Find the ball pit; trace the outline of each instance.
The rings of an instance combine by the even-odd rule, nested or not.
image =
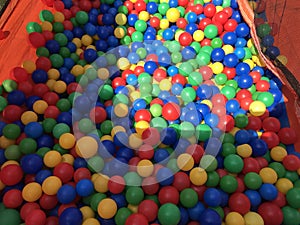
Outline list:
[[[299,182],[300,158],[293,145],[297,140],[297,133],[282,121],[280,107],[283,101],[279,80],[266,75],[272,73],[254,58],[260,57],[253,43],[248,26],[243,20],[235,1],[183,0],[157,1],[125,0],[65,1],[45,1],[55,9],[40,11],[40,22],[28,23],[27,29],[30,45],[36,49],[37,58],[35,62],[27,61],[20,67],[13,68],[12,79],[5,80],[0,87],[0,110],[1,114],[0,131],[0,224],[73,225],[124,224],[128,225],[159,224],[165,225],[186,224],[217,225],[268,224],[299,224]],[[266,54],[271,58],[280,54],[272,44],[269,27],[261,26],[258,30],[258,35],[268,47]]]

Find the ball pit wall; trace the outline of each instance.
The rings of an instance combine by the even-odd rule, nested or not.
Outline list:
[[[32,21],[38,21],[39,12],[44,9],[53,11],[53,8],[48,7],[41,1],[21,0],[23,1],[11,0],[7,8],[0,19],[0,29],[3,31],[8,33],[8,37],[0,41],[0,47],[1,51],[0,58],[0,83],[5,79],[10,78],[11,69],[22,64],[23,60],[31,60],[35,61],[37,57],[34,49],[28,44],[28,36],[25,28],[28,23]],[[273,65],[260,51],[261,55],[269,69],[278,76],[280,80],[284,83],[282,90],[285,98],[285,105],[287,109],[288,123],[296,130],[300,130],[300,105],[298,97],[286,78],[283,72]],[[300,35],[291,35],[290,29],[294,29],[297,23],[288,23],[289,19],[282,19],[284,29],[290,31],[289,36],[286,40],[283,34],[278,41],[280,49],[283,49],[283,54],[289,55],[289,52],[293,46],[291,44],[296,45],[300,44],[296,39]],[[258,40],[255,29],[254,20],[254,14],[252,9],[249,5],[247,0],[237,0],[243,17],[251,28],[251,33],[254,39],[257,49],[260,49]],[[295,57],[288,58],[289,62],[288,67],[295,74],[297,74],[297,65],[299,67],[297,51]],[[266,12],[269,15],[273,16],[274,4],[274,0],[267,1]],[[289,3],[288,7],[289,11],[286,12],[285,17],[290,17],[293,12],[294,6],[293,4],[300,4],[300,3],[295,1],[295,3]],[[300,137],[295,145],[296,151],[300,152]],[[298,80],[300,82],[300,75],[294,77]],[[295,32],[300,32],[297,28]],[[286,41],[290,41],[288,46]]]

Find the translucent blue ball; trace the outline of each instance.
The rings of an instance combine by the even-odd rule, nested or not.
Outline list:
[[[57,198],[59,203],[60,202],[62,204],[68,204],[74,201],[76,197],[76,191],[74,187],[68,184],[64,184],[64,185],[60,187],[57,193]]]
[[[156,180],[161,184],[159,185],[166,186],[171,185],[173,183],[174,179],[174,174],[172,170],[168,168],[164,167],[164,168],[159,169],[156,175]]]
[[[191,123],[195,126],[196,126],[201,123],[203,119],[201,113],[199,111],[195,110],[189,110],[185,115],[184,120]]]
[[[70,225],[81,225],[83,221],[83,217],[81,212],[78,208],[72,207],[71,207],[64,210],[59,217],[59,224]]]
[[[139,55],[137,53],[133,52],[129,53],[127,57],[128,57],[128,61],[129,60],[131,64],[137,64],[140,59]]]
[[[211,127],[215,127],[217,126],[219,122],[219,118],[216,114],[210,113],[208,114],[204,117],[204,119],[205,123],[209,126]]]
[[[186,46],[188,47],[183,48],[181,52],[182,56],[184,60],[194,59],[196,55],[196,53],[194,49],[190,46]]]
[[[166,67],[170,65],[171,63],[171,57],[169,53],[163,52],[165,53],[161,53],[158,57],[158,61],[161,66]]]
[[[169,153],[166,149],[158,148],[160,149],[158,149],[154,152],[154,156],[153,158],[156,163],[165,164],[167,163],[168,158],[170,154]]]

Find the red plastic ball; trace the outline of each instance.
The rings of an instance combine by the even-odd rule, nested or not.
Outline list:
[[[39,209],[34,209],[36,210],[31,211],[28,215],[25,220],[26,225],[44,225],[46,222],[46,216],[45,212]]]
[[[257,117],[253,116],[249,116],[248,119],[248,123],[246,127],[245,128],[245,129],[250,130],[260,130],[262,126],[262,124],[261,120]]]
[[[107,116],[107,112],[106,111],[103,107],[97,106],[95,107],[90,111],[89,115],[91,120],[95,123],[101,123],[106,120]]]
[[[121,77],[118,77],[114,78],[111,85],[112,85],[113,89],[115,89],[120,86],[125,86],[126,85],[126,81],[122,78]]]
[[[167,74],[165,70],[160,68],[159,68],[155,70],[153,74],[153,78],[157,81],[159,82],[160,81],[166,78],[167,76]]]
[[[59,178],[64,183],[66,183],[72,180],[74,172],[74,170],[73,166],[68,163],[63,162],[61,163],[60,163],[56,166],[55,167],[53,171],[53,175]]]
[[[197,193],[199,201],[203,201],[204,197],[204,193],[207,189],[207,187],[203,185],[201,186],[191,185],[191,188]]]
[[[183,6],[184,7],[188,5],[189,1],[187,0],[178,0],[178,4],[179,6]]]
[[[18,184],[22,179],[23,177],[23,173],[22,168],[18,165],[14,164],[10,164],[6,166],[0,171],[0,179],[2,183],[6,185],[11,186]]]
[[[158,145],[160,141],[160,135],[159,131],[155,128],[154,127],[150,127],[150,128],[145,129],[142,134],[142,139],[144,143],[152,146]]]
[[[236,95],[236,98],[240,101],[246,98],[251,98],[252,96],[251,92],[249,90],[245,89],[242,89],[238,91]]]
[[[226,132],[230,132],[234,127],[235,123],[234,118],[230,115],[226,115],[226,112],[221,112],[225,114],[219,114],[219,123],[217,127],[221,130]],[[224,109],[224,106],[220,106],[223,107]]]
[[[45,30],[47,31],[43,31],[42,33],[46,41],[52,40],[54,37],[54,36],[53,32],[49,31]]]
[[[151,61],[156,62],[158,65],[158,56],[155,54],[148,54],[146,58],[147,63],[149,61]]]
[[[124,2],[124,7],[125,5],[129,12],[131,12],[133,10],[134,6],[134,4],[130,1],[128,0]]]
[[[288,155],[284,157],[283,162],[282,162],[285,168],[290,171],[297,171],[300,167],[300,159],[295,155]]]
[[[201,42],[201,46],[210,46],[211,44],[211,40],[207,38],[204,38]]]
[[[45,84],[43,83],[39,83],[35,85],[33,90],[33,94],[37,96],[42,98],[44,94],[45,94],[50,91],[49,87]]]
[[[91,10],[92,6],[92,2],[87,0],[82,0],[80,1],[79,2],[79,7],[84,11],[89,12]]]
[[[186,225],[200,225],[200,223],[196,221],[191,221]]]
[[[77,169],[74,173],[73,178],[74,176],[74,180],[77,184],[77,182],[83,179],[91,179],[91,172],[86,168],[81,168]]]
[[[134,120],[137,122],[141,121],[145,121],[150,122],[152,117],[151,118],[151,113],[146,109],[141,109],[137,111],[136,112],[134,116]]]
[[[278,135],[280,139],[280,141],[284,144],[288,145],[293,144],[297,141],[297,136],[295,130],[291,128],[285,127],[286,128],[281,128],[278,133]]]
[[[279,145],[280,141],[278,136],[275,132],[267,131],[268,132],[264,132],[261,136],[261,139],[265,141],[269,149],[270,149],[278,145]]]
[[[184,86],[187,82],[185,77],[183,75],[177,74],[172,77],[172,81],[173,85],[174,83],[178,83]]]
[[[280,122],[277,118],[273,117],[267,117],[269,118],[265,118],[262,123],[262,127],[265,131],[269,131],[278,132],[280,129]]]
[[[176,26],[180,29],[185,29],[188,23],[187,23],[186,19],[182,18],[179,18],[176,22]]]
[[[16,67],[12,70],[11,75],[17,82],[22,82],[27,80],[29,76],[27,73],[27,72],[24,68],[20,67]]]
[[[59,116],[60,112],[60,111],[56,106],[52,105],[51,105],[47,107],[44,113],[44,118],[51,118],[55,119]]]
[[[10,208],[18,208],[23,203],[22,192],[20,190],[16,189],[14,189],[7,191],[4,195],[2,201],[5,207]]]
[[[243,193],[244,192],[246,188],[243,180],[241,177],[236,177],[237,183],[238,181],[238,186],[235,192],[239,193]]]
[[[134,70],[134,74],[138,76],[142,73],[144,72],[144,67],[140,66],[136,66]]]
[[[20,120],[22,113],[23,110],[19,106],[15,105],[7,105],[3,111],[2,113],[3,119],[9,122],[14,122],[18,120]]]
[[[208,3],[210,4],[207,4],[204,8],[204,15],[209,18],[212,18],[214,16],[216,12],[216,8],[214,4]]]
[[[195,164],[199,164],[199,163],[201,159],[204,154],[204,148],[200,145],[196,144],[192,144],[187,147],[186,152],[187,153],[191,155],[192,155]]]
[[[275,204],[268,202],[264,202],[258,207],[258,211],[256,211],[260,214],[264,221],[265,225],[278,225],[282,224],[283,220],[283,214],[280,208],[280,207]]]
[[[181,191],[187,188],[189,188],[191,183],[190,182],[189,176],[185,173],[180,171],[180,172],[175,173],[174,178],[174,180],[172,184],[174,188],[175,187],[178,191]]]
[[[33,90],[33,85],[28,81],[22,81],[24,82],[20,82],[18,85],[18,90],[22,91],[26,96],[32,95],[31,94]]]
[[[57,101],[59,100],[59,96],[54,92],[46,92],[48,93],[44,94],[43,99],[44,100],[46,101],[48,105],[56,105]]]
[[[253,71],[248,74],[252,77],[253,80],[253,83],[257,83],[261,78],[261,74],[257,71]]]
[[[259,172],[261,168],[258,162],[255,158],[249,157],[248,158],[244,158],[243,160],[244,162],[244,166],[242,172],[244,174],[248,174],[246,173],[252,172],[259,173]]]
[[[20,215],[23,220],[25,220],[29,213],[34,210],[36,209],[40,209],[40,208],[39,204],[38,204],[34,202],[28,202],[30,203],[26,203],[21,207],[20,211]]]
[[[150,17],[150,21],[148,22],[150,22],[150,26],[154,28],[158,28],[160,25],[160,19],[158,17],[154,16],[151,18]]]
[[[62,12],[64,9],[64,5],[62,1],[54,1],[53,4],[53,8],[57,11]]]
[[[108,184],[108,188],[110,192],[114,194],[118,194],[122,192],[124,190],[125,186],[125,181],[123,177],[116,175],[114,176],[113,176],[109,179]]]
[[[231,17],[233,13],[233,9],[230,7],[226,7],[222,9],[224,10],[222,11],[226,12],[229,17]]]
[[[263,157],[257,157],[254,159],[256,159],[261,169],[267,167],[268,165],[268,161]]]
[[[51,216],[47,218],[46,221],[45,225],[58,225],[59,223],[59,219],[57,218],[59,217]]]
[[[72,14],[70,10],[68,9],[64,9],[62,12],[65,17],[65,21],[68,20],[70,20],[72,18]]]
[[[256,83],[255,87],[256,85],[256,90],[259,91],[264,92],[268,91],[270,87],[270,83],[268,81],[264,80],[260,80]]]
[[[245,194],[241,193],[233,193],[229,198],[229,203],[228,201],[229,208],[233,211],[237,212],[243,215],[250,211],[251,204],[249,199]]]
[[[125,225],[148,225],[148,222],[147,217],[142,214],[138,213],[134,213],[130,215],[127,219],[125,223]]]
[[[177,205],[179,201],[179,193],[177,189],[175,187],[171,186],[164,186],[159,190],[158,197],[160,204],[171,203]]]
[[[43,194],[39,200],[39,203],[42,209],[46,210],[50,210],[56,207],[56,206],[58,202],[56,195],[50,195],[52,196],[44,194]]]
[[[74,26],[73,25],[71,21],[69,20],[64,20],[66,21],[62,21],[64,22],[62,23],[64,27],[65,30],[69,30],[72,31]]]
[[[139,213],[145,216],[149,222],[154,221],[156,219],[158,211],[158,207],[156,203],[152,200],[144,200],[139,204],[138,209],[138,213]]]
[[[152,106],[154,104],[158,104],[162,106],[164,105],[163,101],[161,100],[163,99],[155,98],[150,102],[150,106]]]
[[[37,58],[36,62],[35,62],[37,70],[38,69],[40,69],[46,71],[50,70],[52,66],[50,59],[46,57],[40,56],[42,57]]]
[[[201,15],[199,14],[203,13],[203,6],[200,4],[196,4],[194,8],[194,11],[197,15]]]
[[[223,71],[222,72],[226,75],[228,79],[232,79],[236,76],[236,72],[235,68],[224,67]]]
[[[250,97],[246,97],[248,98],[243,99],[240,103],[241,108],[248,111],[250,107],[250,105],[253,101],[254,100]]]
[[[154,154],[154,147],[153,149],[152,145],[148,144],[144,144],[141,146],[140,147],[138,151],[138,155],[140,158],[141,159],[152,159],[152,158]]]
[[[236,28],[238,24],[236,20],[232,19],[228,19],[225,23],[224,26],[224,30],[227,31],[231,32],[235,31]]]
[[[182,32],[184,33],[180,34],[179,39],[179,43],[183,46],[187,46],[191,44],[193,40],[193,38],[191,34],[187,32]]]
[[[226,104],[227,100],[226,96],[222,95],[224,94],[218,93],[214,95],[213,96],[211,99],[212,104],[215,105],[222,105],[224,106]]]
[[[285,196],[282,192],[278,192],[276,199],[271,202],[274,204],[275,204],[281,208],[285,206],[287,203]]]
[[[67,93],[70,94],[74,92],[78,92],[80,93],[82,92],[82,88],[81,87],[78,83],[74,82],[70,83],[67,87]]]
[[[150,177],[152,176],[148,177],[147,177],[143,179],[142,184],[142,188],[145,194],[150,195],[156,194],[159,189],[159,187],[160,187],[158,182],[155,177]]]
[[[163,106],[162,111],[162,115],[164,118],[165,119],[170,121],[177,120],[179,117],[181,112],[180,107],[176,104],[172,102],[169,102]]]
[[[46,42],[46,40],[44,36],[43,35],[43,34],[37,32],[33,32],[29,34],[29,41],[32,47],[37,48],[44,46],[45,46]]]

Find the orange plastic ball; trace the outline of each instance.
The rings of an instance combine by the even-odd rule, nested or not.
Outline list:
[[[100,174],[96,179],[95,177],[94,186],[95,190],[100,193],[106,193],[108,190],[108,185],[109,177],[103,174]]]
[[[65,82],[61,81],[56,81],[54,84],[53,89],[56,93],[61,94],[65,92],[67,88],[67,86]]]
[[[34,202],[38,200],[42,195],[42,188],[40,184],[35,182],[31,182],[24,187],[22,191],[22,196],[25,201],[30,202]]]
[[[98,212],[99,216],[105,219],[109,219],[113,217],[114,217],[115,213],[116,215],[117,209],[117,205],[115,201],[109,198],[107,198],[100,201],[100,203],[98,205]]]
[[[189,154],[188,153],[184,153],[180,155],[179,155],[177,159],[177,164],[178,168],[184,171],[188,171],[192,169],[194,166],[194,161],[193,157]]]
[[[43,100],[37,100],[33,105],[33,110],[38,114],[44,114],[45,111],[48,106],[47,102]]]
[[[44,156],[43,160],[45,165],[50,168],[54,168],[57,165],[62,161],[62,157],[60,153],[54,150],[50,150],[52,151],[48,151]]]
[[[77,142],[75,146],[76,153],[81,157],[86,158],[90,158],[97,154],[98,149],[98,145],[97,141],[93,138],[89,136],[85,136],[81,138],[80,138]]]
[[[57,177],[55,176],[50,176],[45,179],[42,184],[42,189],[45,194],[50,195],[56,195],[57,193],[57,192],[62,185],[62,181]]]
[[[24,112],[21,116],[21,122],[25,125],[26,125],[31,122],[36,122],[38,121],[38,117],[36,113],[32,111],[28,111]]]
[[[154,168],[153,164],[150,160],[144,159],[140,161],[139,161],[137,165],[137,173],[142,177],[147,177],[151,176],[154,170]]]
[[[61,135],[59,139],[59,144],[62,148],[66,149],[70,149],[75,145],[76,141],[76,140],[73,134],[69,133],[65,133]]]

